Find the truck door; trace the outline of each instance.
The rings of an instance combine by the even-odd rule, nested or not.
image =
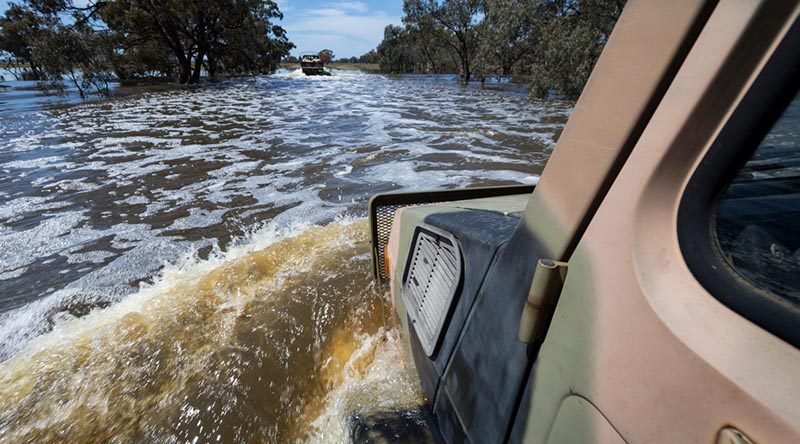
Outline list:
[[[794,1],[741,1],[716,3],[683,62],[569,257],[566,279],[530,378],[531,392],[522,440],[534,443],[627,442],[762,442],[800,442],[800,229],[800,22],[800,5]]]

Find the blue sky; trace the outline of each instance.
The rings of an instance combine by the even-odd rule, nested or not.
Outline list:
[[[326,48],[333,50],[337,57],[359,56],[377,46],[382,39],[385,26],[389,24],[401,24],[402,10],[402,0],[328,1],[296,0],[278,0],[278,4],[285,17],[281,25],[287,30],[289,38],[298,46],[294,53],[320,50]]]
[[[345,57],[358,56],[377,46],[382,39],[384,27],[389,24],[401,24],[402,10],[402,0],[363,0],[359,1],[337,0],[318,1],[306,0],[276,0],[285,17],[281,24],[288,32],[289,37],[298,47],[292,52],[296,55],[301,52],[316,51],[326,48],[333,50],[337,57]],[[0,12],[7,10],[8,0],[0,0]],[[85,4],[88,0],[75,0],[74,4]]]

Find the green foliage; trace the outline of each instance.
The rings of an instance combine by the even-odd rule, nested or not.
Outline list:
[[[377,49],[381,70],[388,73],[404,73],[409,71],[413,66],[413,61],[409,51],[410,47],[408,37],[405,33],[403,28],[392,25],[387,25],[384,31],[384,39],[379,45]]]
[[[532,93],[539,97],[545,97],[551,92],[570,97],[577,97],[585,85],[598,58],[625,4],[625,0],[540,1],[538,25],[541,29],[534,43],[533,59],[528,59],[525,64],[531,77]]]
[[[69,0],[28,0],[20,4],[12,4],[0,20],[0,51],[9,53],[27,73],[27,77],[42,81],[45,87],[63,87],[62,80],[70,80],[83,96],[89,88],[107,95],[109,82],[114,78],[121,80],[146,77],[161,77],[176,78],[181,83],[197,83],[204,71],[211,77],[217,74],[236,75],[272,72],[294,46],[288,39],[283,28],[272,22],[283,18],[275,0],[90,0],[86,7],[77,7]]]
[[[125,41],[120,41],[115,46],[116,50],[111,55],[109,59],[117,78],[121,80],[148,78],[177,78],[177,68],[172,53],[168,48],[153,41],[148,41],[129,47],[125,47]]]
[[[363,55],[360,59],[362,63],[378,63],[384,73],[407,73],[411,72],[424,73],[458,72],[459,66],[457,58],[445,47],[428,35],[428,39],[423,37],[425,32],[411,26],[402,27],[390,25],[384,29],[384,39],[376,49]]]
[[[580,94],[625,4],[624,0],[404,0],[404,27],[388,26],[377,52],[382,71],[391,72],[458,72],[466,82],[475,76],[479,78],[496,75],[528,77],[533,95],[544,97],[554,94],[573,98]]]
[[[51,86],[59,89],[63,87],[60,80],[66,78],[76,87],[81,97],[86,97],[89,90],[108,95],[109,91],[109,84],[114,78],[107,63],[107,55],[111,51],[110,42],[105,33],[94,32],[79,26],[73,27],[58,26],[46,30],[34,41],[33,52],[33,59],[37,66],[40,66]]]
[[[332,63],[357,64],[361,64],[378,65],[380,61],[380,57],[378,56],[377,48],[371,50],[364,54],[358,57],[340,58],[333,61]],[[292,60],[287,60],[290,62]]]
[[[353,63],[374,64],[380,64],[380,57],[376,50],[371,50],[360,57]]]
[[[295,46],[289,42],[283,29],[271,22],[283,17],[273,0],[165,0],[156,3],[148,0],[113,0],[99,10],[100,17],[113,32],[124,36],[134,49],[138,44],[157,44],[168,50],[177,67],[180,83],[197,83],[205,66],[211,76],[218,73],[237,74],[251,74],[274,71],[281,57],[285,56]]]
[[[480,28],[482,24],[481,16],[483,12],[483,0],[404,0],[404,16],[403,20],[407,27],[409,36],[417,42],[417,48],[429,64],[435,59],[440,50],[446,51],[454,62],[458,63],[460,73],[464,81],[468,82],[471,78],[475,55],[479,44]]]
[[[328,49],[324,49],[318,53],[318,56],[320,60],[321,60],[323,64],[327,64],[331,62],[334,58],[334,54],[332,50]]]
[[[484,76],[495,75],[510,75],[515,74],[524,59],[532,63],[531,56],[536,50],[536,44],[541,34],[539,23],[541,16],[536,13],[536,9],[530,0],[484,0],[484,21],[482,25],[482,37],[477,56],[475,69]]]
[[[74,23],[68,26],[61,22],[60,14],[72,7],[70,3],[60,0],[32,0],[22,4],[12,4],[0,20],[0,50],[7,52],[13,57],[12,72],[19,79],[40,80],[41,86],[52,89],[64,90],[64,78],[74,84],[81,96],[85,96],[89,90],[108,93],[108,82],[112,79],[107,62],[108,56],[112,51],[107,33],[96,31],[76,16]]]
[[[0,50],[9,53],[14,61],[11,67],[12,74],[19,79],[39,80],[44,76],[41,70],[33,61],[32,44],[36,37],[41,34],[42,30],[45,26],[44,20],[33,11],[11,2],[8,9],[0,20]]]

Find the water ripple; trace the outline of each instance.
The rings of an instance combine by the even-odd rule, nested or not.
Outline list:
[[[210,252],[248,241],[247,236],[265,223],[324,223],[342,215],[364,216],[368,197],[377,192],[512,183],[534,183],[571,109],[567,103],[532,102],[524,91],[509,87],[462,87],[451,77],[390,77],[342,72],[328,78],[308,78],[286,71],[277,75],[219,83],[197,88],[152,92],[43,110],[24,106],[0,116],[0,243],[5,247],[0,254],[0,357],[8,357],[34,337],[49,330],[59,313],[80,314],[91,308],[116,303],[159,274],[164,265],[187,255],[207,256]]]

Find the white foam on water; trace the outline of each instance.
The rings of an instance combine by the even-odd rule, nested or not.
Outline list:
[[[233,262],[254,251],[262,250],[285,238],[295,236],[312,225],[298,222],[290,225],[270,223],[250,235],[246,241],[236,245],[224,252],[217,250],[207,259],[200,259],[193,255],[186,254],[174,262],[166,263],[152,284],[141,284],[139,290],[105,309],[95,310],[83,317],[70,319],[66,322],[60,322],[50,331],[35,338],[15,355],[14,359],[22,359],[43,349],[52,348],[62,341],[69,341],[91,333],[91,331],[116,322],[127,314],[140,312],[151,299],[169,293],[174,287],[188,287],[207,276],[211,272],[227,263]],[[57,306],[77,290],[63,292],[33,304],[41,303],[42,307],[31,310],[31,305],[17,313],[14,327],[21,328],[35,321],[35,317],[29,317],[30,313]],[[11,332],[0,329],[0,336],[8,337]],[[340,223],[348,223],[343,218]]]
[[[309,76],[303,73],[301,68],[291,70],[282,70],[271,76],[271,77],[278,78],[301,79],[312,81],[334,81],[342,79],[361,79],[367,76],[376,77],[374,74],[367,74],[361,71],[356,70],[330,69],[326,69],[331,75],[313,75]]]
[[[463,187],[493,183],[535,183],[571,105],[532,101],[518,93],[462,87],[454,80],[393,78],[336,70],[332,76],[306,76],[297,71],[191,89],[157,92],[21,115],[0,114],[0,243],[0,280],[10,283],[20,303],[0,314],[0,357],[14,360],[115,323],[175,286],[189,285],[216,268],[314,226],[348,215],[364,216],[368,197],[376,191]],[[346,397],[372,384],[380,392],[382,378],[394,371],[376,360],[375,372],[355,373],[326,403],[328,413],[317,424],[339,425]],[[355,338],[366,347],[374,347],[392,335],[385,332],[380,336]],[[71,316],[66,308],[84,304],[91,312],[81,317]],[[385,387],[400,387],[401,376],[394,375]]]
[[[413,366],[403,363],[400,339],[397,330],[382,330],[372,335],[361,335],[355,339],[360,345],[344,366],[342,382],[326,394],[323,408],[320,414],[310,422],[310,432],[304,441],[308,443],[345,443],[350,441],[350,419],[353,414],[367,415],[374,413],[398,411],[420,407],[424,402]],[[357,364],[369,356],[368,364],[365,369]]]

